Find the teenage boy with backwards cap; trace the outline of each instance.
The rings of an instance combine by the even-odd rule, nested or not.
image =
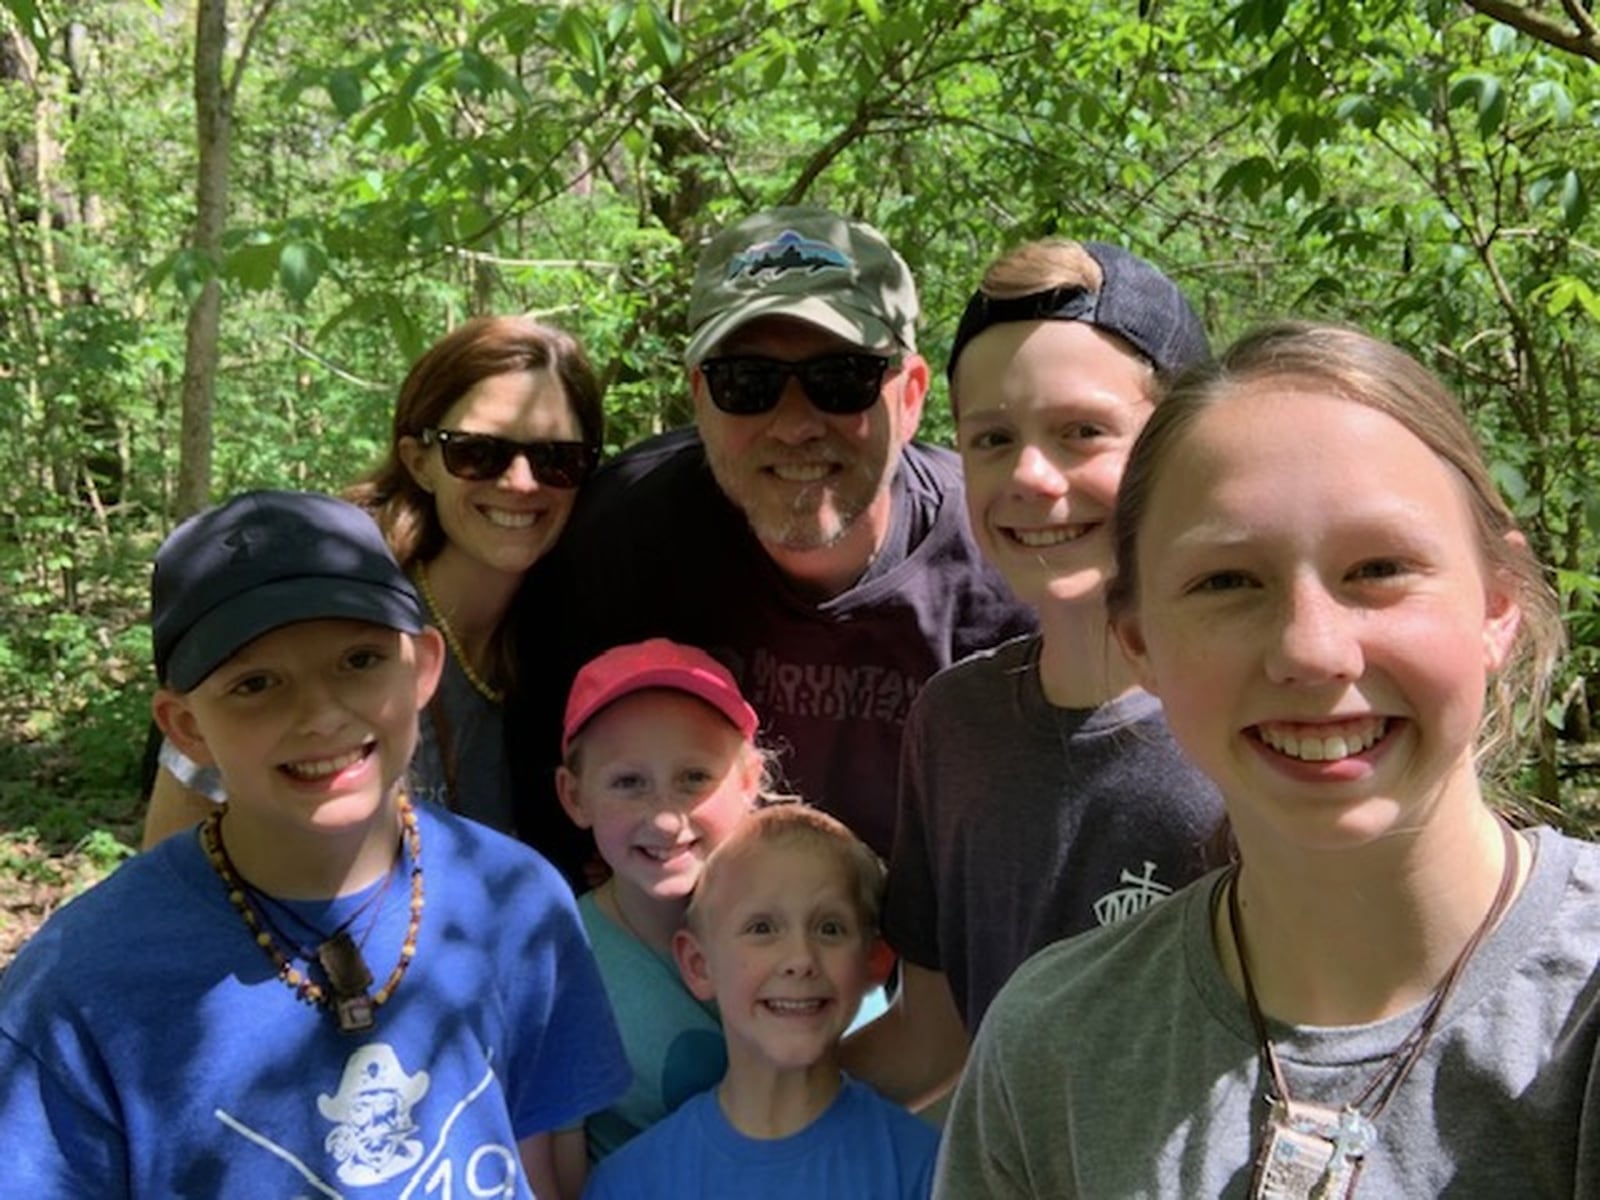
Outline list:
[[[1159,378],[1210,357],[1203,326],[1175,283],[1143,259],[1110,244],[1050,240],[1025,244],[995,261],[967,306],[954,337],[949,374],[971,526],[982,552],[1039,616],[1040,630],[975,656],[930,680],[914,707],[907,727],[896,838],[890,861],[884,934],[902,959],[907,984],[887,1014],[855,1036],[849,1066],[908,1103],[923,1104],[949,1087],[965,1059],[967,1041],[998,989],[1025,958],[1054,940],[1131,915],[1200,874],[1223,811],[1216,789],[1176,748],[1156,698],[1141,690],[1110,638],[1104,591],[1114,561],[1110,518],[1128,453],[1157,401]]]
[[[599,977],[567,889],[543,859],[497,833],[406,797],[403,779],[417,739],[417,717],[441,673],[443,644],[369,516],[346,502],[299,492],[251,492],[182,523],[157,553],[152,588],[152,629],[159,688],[152,707],[162,731],[196,762],[219,767],[230,799],[195,830],[134,858],[50,919],[0,979],[0,1116],[8,1193],[33,1197],[397,1195],[457,1187],[476,1195],[555,1196],[555,1141],[581,1154],[581,1134],[558,1134],[619,1095],[628,1075]]]
[[[977,552],[966,525],[956,456],[914,441],[930,377],[916,346],[917,295],[909,269],[877,229],[819,208],[787,207],[760,212],[717,234],[702,254],[690,299],[687,365],[697,427],[654,438],[620,457],[591,480],[540,584],[524,593],[533,605],[557,591],[556,611],[525,618],[523,644],[548,655],[547,627],[561,630],[563,663],[527,662],[522,676],[550,692],[537,701],[553,730],[576,667],[611,645],[660,636],[706,648],[729,665],[783,759],[786,787],[838,815],[883,856],[892,844],[898,747],[913,697],[933,671],[1033,626],[1033,620]],[[563,816],[551,795],[541,820],[571,874],[577,846],[560,844]],[[549,792],[549,775],[526,774],[530,784]]]

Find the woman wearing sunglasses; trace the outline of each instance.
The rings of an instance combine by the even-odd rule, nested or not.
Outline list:
[[[413,365],[399,391],[388,452],[378,467],[346,493],[372,513],[402,566],[411,575],[450,652],[444,674],[426,716],[413,769],[413,793],[505,831],[519,832],[505,752],[502,701],[514,668],[507,611],[527,573],[558,541],[580,486],[598,463],[604,429],[600,385],[579,342],[569,334],[526,317],[480,317],[468,321],[436,343]],[[145,846],[198,820],[220,796],[208,772],[166,745],[152,791],[144,835]]]

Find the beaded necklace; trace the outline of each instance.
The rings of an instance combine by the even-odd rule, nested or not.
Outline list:
[[[450,651],[465,677],[475,690],[492,704],[500,704],[505,699],[503,690],[492,687],[478,674],[465,652],[456,634],[438,603],[429,582],[425,564],[418,563],[415,575],[420,594],[433,622],[439,629]]]
[[[393,996],[415,955],[424,903],[424,883],[418,818],[404,794],[399,799],[403,852],[411,859],[409,918],[398,960],[383,985],[374,993],[367,992],[373,977],[348,931],[349,921],[318,947],[315,955],[329,983],[326,987],[295,966],[274,935],[276,927],[253,899],[254,889],[242,879],[226,850],[220,827],[228,805],[218,805],[207,817],[201,828],[202,846],[209,862],[227,889],[228,898],[256,942],[272,962],[280,979],[295,992],[296,998],[312,1006],[332,1009],[342,1033],[362,1033],[374,1028],[376,1010]]]

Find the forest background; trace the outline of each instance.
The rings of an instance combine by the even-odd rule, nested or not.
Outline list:
[[[939,369],[960,309],[987,259],[1021,240],[1049,234],[1119,241],[1165,266],[1198,304],[1219,345],[1263,317],[1293,314],[1351,321],[1412,350],[1457,388],[1491,450],[1496,475],[1560,588],[1573,648],[1548,710],[1523,713],[1536,747],[1516,785],[1549,819],[1592,830],[1590,714],[1600,695],[1600,489],[1600,221],[1590,204],[1600,152],[1600,30],[1579,0],[1039,0],[1009,4],[934,0],[512,2],[508,0],[190,0],[0,0],[0,197],[5,223],[0,285],[0,964],[49,908],[128,854],[141,818],[136,789],[152,682],[145,605],[150,553],[179,516],[244,487],[340,488],[376,460],[404,368],[439,333],[473,312],[530,311],[579,333],[606,379],[613,450],[689,417],[681,369],[687,286],[698,249],[716,228],[770,203],[817,202],[870,219],[908,258],[922,289],[921,347]],[[939,379],[923,430],[934,441],[951,433]]]

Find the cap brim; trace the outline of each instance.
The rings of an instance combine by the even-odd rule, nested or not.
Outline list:
[[[626,697],[642,691],[657,689],[670,690],[694,697],[716,709],[747,741],[753,738],[759,723],[757,714],[735,687],[709,676],[703,671],[680,665],[665,665],[634,671],[587,697],[581,709],[570,711],[565,715],[562,742],[563,755],[569,750],[572,742],[594,718],[611,705]]]
[[[755,299],[748,303],[722,313],[705,322],[691,337],[685,356],[688,366],[696,365],[737,329],[759,318],[774,316],[790,317],[808,323],[864,349],[891,350],[901,348],[893,331],[881,318],[855,308],[834,303],[814,295],[775,295]]]
[[[367,622],[413,634],[420,632],[426,623],[414,594],[381,584],[338,577],[301,577],[255,587],[234,596],[205,614],[186,631],[174,647],[167,662],[166,684],[179,691],[190,690],[251,641],[286,625],[310,620],[343,619]]]

